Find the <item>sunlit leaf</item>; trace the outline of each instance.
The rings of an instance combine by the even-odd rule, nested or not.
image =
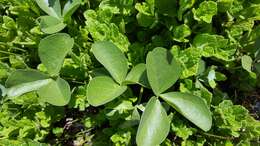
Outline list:
[[[206,131],[210,130],[210,129],[212,125],[212,120],[211,113],[205,101],[201,98],[187,93],[174,92],[170,92],[168,93],[162,94],[159,96],[163,99],[175,109],[185,117],[197,126],[203,130]]]
[[[99,41],[101,42],[97,42],[92,45],[92,49],[93,53],[96,58],[109,72],[114,79],[120,84],[121,84],[123,80],[125,80],[126,75],[128,70],[127,60],[123,53],[121,52],[119,48],[114,45],[113,43],[106,41]]]
[[[170,121],[165,110],[158,99],[156,97],[152,97],[147,104],[141,118],[137,133],[136,140],[138,146],[156,146],[162,143],[167,136],[169,132],[170,126]]]

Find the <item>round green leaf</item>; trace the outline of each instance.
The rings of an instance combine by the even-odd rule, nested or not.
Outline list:
[[[58,0],[36,0],[36,2],[41,9],[49,15],[54,17],[59,18],[61,17],[61,10],[60,1]]]
[[[162,106],[160,102],[156,97],[152,97],[147,104],[141,118],[137,133],[136,140],[138,146],[156,146],[163,142],[167,136],[169,132],[170,126],[170,121],[165,110]]]
[[[49,103],[53,105],[59,106],[63,106],[67,104],[68,104],[69,100],[70,102],[71,94],[70,87],[68,83],[64,80],[60,78],[59,77],[56,81],[54,80],[50,80],[52,81],[48,84],[39,89],[37,93],[41,99],[42,100]]]
[[[126,76],[128,68],[127,61],[126,57],[124,55],[119,48],[112,43],[108,41],[99,41],[101,42],[97,42],[92,45],[92,49],[93,53],[96,58],[109,72],[115,80],[117,82],[120,84],[123,82]]]
[[[212,120],[211,113],[205,101],[201,98],[190,94],[177,92],[168,92],[170,93],[161,94],[160,97],[166,101],[168,103],[180,113],[189,120],[197,126],[203,130],[206,131],[210,130],[210,129],[212,125]]]
[[[148,53],[146,60],[146,64],[147,72],[148,79],[154,93],[157,95],[165,91],[173,85],[181,75],[181,66],[176,61],[170,52],[163,48],[158,48],[160,47],[156,48],[152,51]]]
[[[57,75],[62,67],[63,61],[68,52],[71,51],[72,48],[74,44],[74,40],[68,34],[62,33],[58,33],[56,34],[55,34],[48,36],[40,41],[39,48],[38,53],[39,51],[39,56],[41,61],[47,69],[50,75]]]
[[[111,78],[107,76],[100,76],[93,78],[89,83],[87,87],[87,99],[90,104],[94,106],[99,106],[111,101],[126,91],[127,87],[125,86],[121,86],[118,84]]]
[[[10,87],[25,83],[27,83],[40,80],[48,79],[49,77],[47,75],[40,72],[36,70],[17,70],[11,73],[11,74],[6,81],[5,85],[6,85],[7,88],[11,88]]]
[[[124,82],[126,84],[136,84],[136,83],[148,88],[150,87],[147,77],[146,65],[143,63],[141,63],[133,67],[131,71],[128,74]]]
[[[43,32],[48,34],[52,34],[60,31],[66,27],[66,23],[65,25],[61,20],[56,18],[57,17],[49,16],[44,16],[40,17],[41,19],[40,23],[40,27]]]

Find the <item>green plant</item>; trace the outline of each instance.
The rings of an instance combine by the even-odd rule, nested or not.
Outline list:
[[[62,33],[58,33],[46,37],[46,38],[42,39],[39,45],[39,56],[42,62],[47,70],[48,74],[44,74],[38,71],[30,69],[14,71],[8,78],[5,84],[7,89],[4,89],[4,93],[10,98],[22,95],[28,92],[36,91],[43,102],[44,101],[50,103],[54,105],[61,106],[66,105],[70,101],[71,93],[69,84],[64,80],[58,76],[60,70],[64,59],[68,52],[70,52],[74,44],[74,40],[67,34]]]
[[[127,76],[128,67],[127,60],[119,49],[111,42],[95,42],[92,47],[92,52],[100,63],[106,68],[113,78],[106,76],[98,76],[93,78],[88,84],[87,91],[88,102],[94,106],[99,106],[111,101],[126,91],[128,83],[139,83],[152,88],[155,97],[150,98],[142,115],[136,138],[137,145],[144,146],[158,145],[164,141],[169,132],[170,126],[170,121],[165,110],[158,99],[159,96],[190,121],[205,131],[207,131],[211,128],[212,122],[211,114],[209,108],[204,100],[201,98],[190,94],[177,92],[173,92],[163,93],[168,89],[177,81],[181,74],[181,67],[176,61],[173,55],[164,48],[156,48],[152,51],[148,53],[146,60],[146,65],[140,64],[133,68]]]
[[[0,140],[0,146],[13,145],[30,145],[85,146],[115,146],[155,145],[166,146],[176,145],[185,146],[217,146],[221,145],[236,146],[244,146],[259,145],[260,131],[259,125],[260,49],[260,28],[259,23],[260,17],[260,0],[141,0],[91,0],[0,0]]]
[[[43,32],[48,34],[52,34],[60,31],[66,27],[66,22],[70,21],[72,14],[76,11],[79,6],[81,2],[80,0],[75,0],[71,1],[69,0],[64,6],[63,10],[61,10],[60,0],[46,0],[48,1],[42,0],[36,0],[36,1],[38,5],[44,12],[48,14],[48,16],[42,16],[38,19],[40,19],[40,27]]]

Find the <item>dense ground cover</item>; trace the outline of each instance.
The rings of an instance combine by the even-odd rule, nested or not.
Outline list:
[[[81,146],[85,145],[102,146],[106,145],[125,146],[154,146],[158,145],[167,146],[175,145],[190,146],[200,146],[204,145],[217,146],[223,145],[228,146],[254,146],[259,145],[260,129],[259,117],[260,109],[260,0],[254,0],[140,0],[0,0],[0,86],[1,90],[0,105],[0,145],[6,146],[13,145],[36,146],[40,145]]]

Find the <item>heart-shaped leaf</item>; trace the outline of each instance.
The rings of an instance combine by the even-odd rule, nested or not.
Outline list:
[[[81,0],[72,0],[74,1],[69,0],[65,5],[63,11],[63,16],[64,20],[66,20],[70,18],[71,16],[77,9],[80,5],[81,4]]]
[[[108,41],[99,41],[101,42],[97,42],[92,45],[92,49],[93,53],[96,58],[109,72],[115,80],[116,81],[120,84],[124,81],[125,78],[127,73],[128,67],[126,58],[119,48],[112,43]]]
[[[58,33],[46,37],[40,41],[39,48],[38,53],[39,51],[39,56],[41,61],[47,69],[50,75],[57,75],[62,67],[63,61],[69,51],[71,51],[72,48],[74,44],[74,40],[68,34],[62,33]]]
[[[19,96],[25,93],[32,92],[30,91],[35,91],[39,89],[44,86],[48,85],[51,81],[51,79],[45,79],[43,80],[39,80],[31,82],[23,83],[12,87],[7,89],[7,96],[10,97],[14,97]]]
[[[52,34],[60,31],[66,27],[66,23],[65,25],[61,20],[56,18],[57,17],[49,16],[44,16],[40,17],[41,19],[40,23],[40,27],[43,32],[48,34]]]
[[[136,84],[136,83],[148,88],[150,87],[147,77],[146,65],[142,63],[139,64],[133,67],[131,71],[128,74],[124,82],[126,84]]]
[[[168,92],[170,93],[161,94],[160,97],[166,101],[168,103],[180,113],[189,120],[200,128],[205,131],[207,131],[211,128],[212,124],[212,120],[211,113],[205,101],[201,98],[190,94],[177,92]]]
[[[109,102],[116,98],[126,91],[127,87],[125,86],[121,86],[118,84],[111,78],[107,76],[99,76],[94,78],[89,82],[89,83],[87,87],[87,98],[89,103],[94,106],[99,106]]]
[[[50,78],[47,75],[40,72],[36,70],[17,70],[11,73],[11,74],[6,81],[5,85],[6,85],[7,88],[25,83],[33,82],[35,81],[47,79]]]
[[[61,10],[60,1],[58,0],[36,0],[36,2],[41,9],[49,15],[54,17],[59,18],[61,17]]]
[[[136,140],[138,146],[156,146],[163,142],[164,140],[167,136],[169,132],[170,126],[170,121],[165,110],[162,106],[160,102],[156,97],[152,97],[147,104],[141,118],[137,133]]]
[[[50,80],[52,81],[48,84],[39,89],[38,92],[37,92],[42,101],[48,102],[49,103],[53,105],[59,106],[63,106],[66,105],[70,101],[71,95],[70,87],[68,83],[64,80],[60,78],[57,78],[57,80]]]
[[[176,61],[170,52],[163,48],[158,48],[160,47],[156,48],[152,51],[148,53],[146,60],[146,62],[147,74],[150,85],[154,93],[157,95],[165,91],[173,85],[181,75],[181,66]]]

